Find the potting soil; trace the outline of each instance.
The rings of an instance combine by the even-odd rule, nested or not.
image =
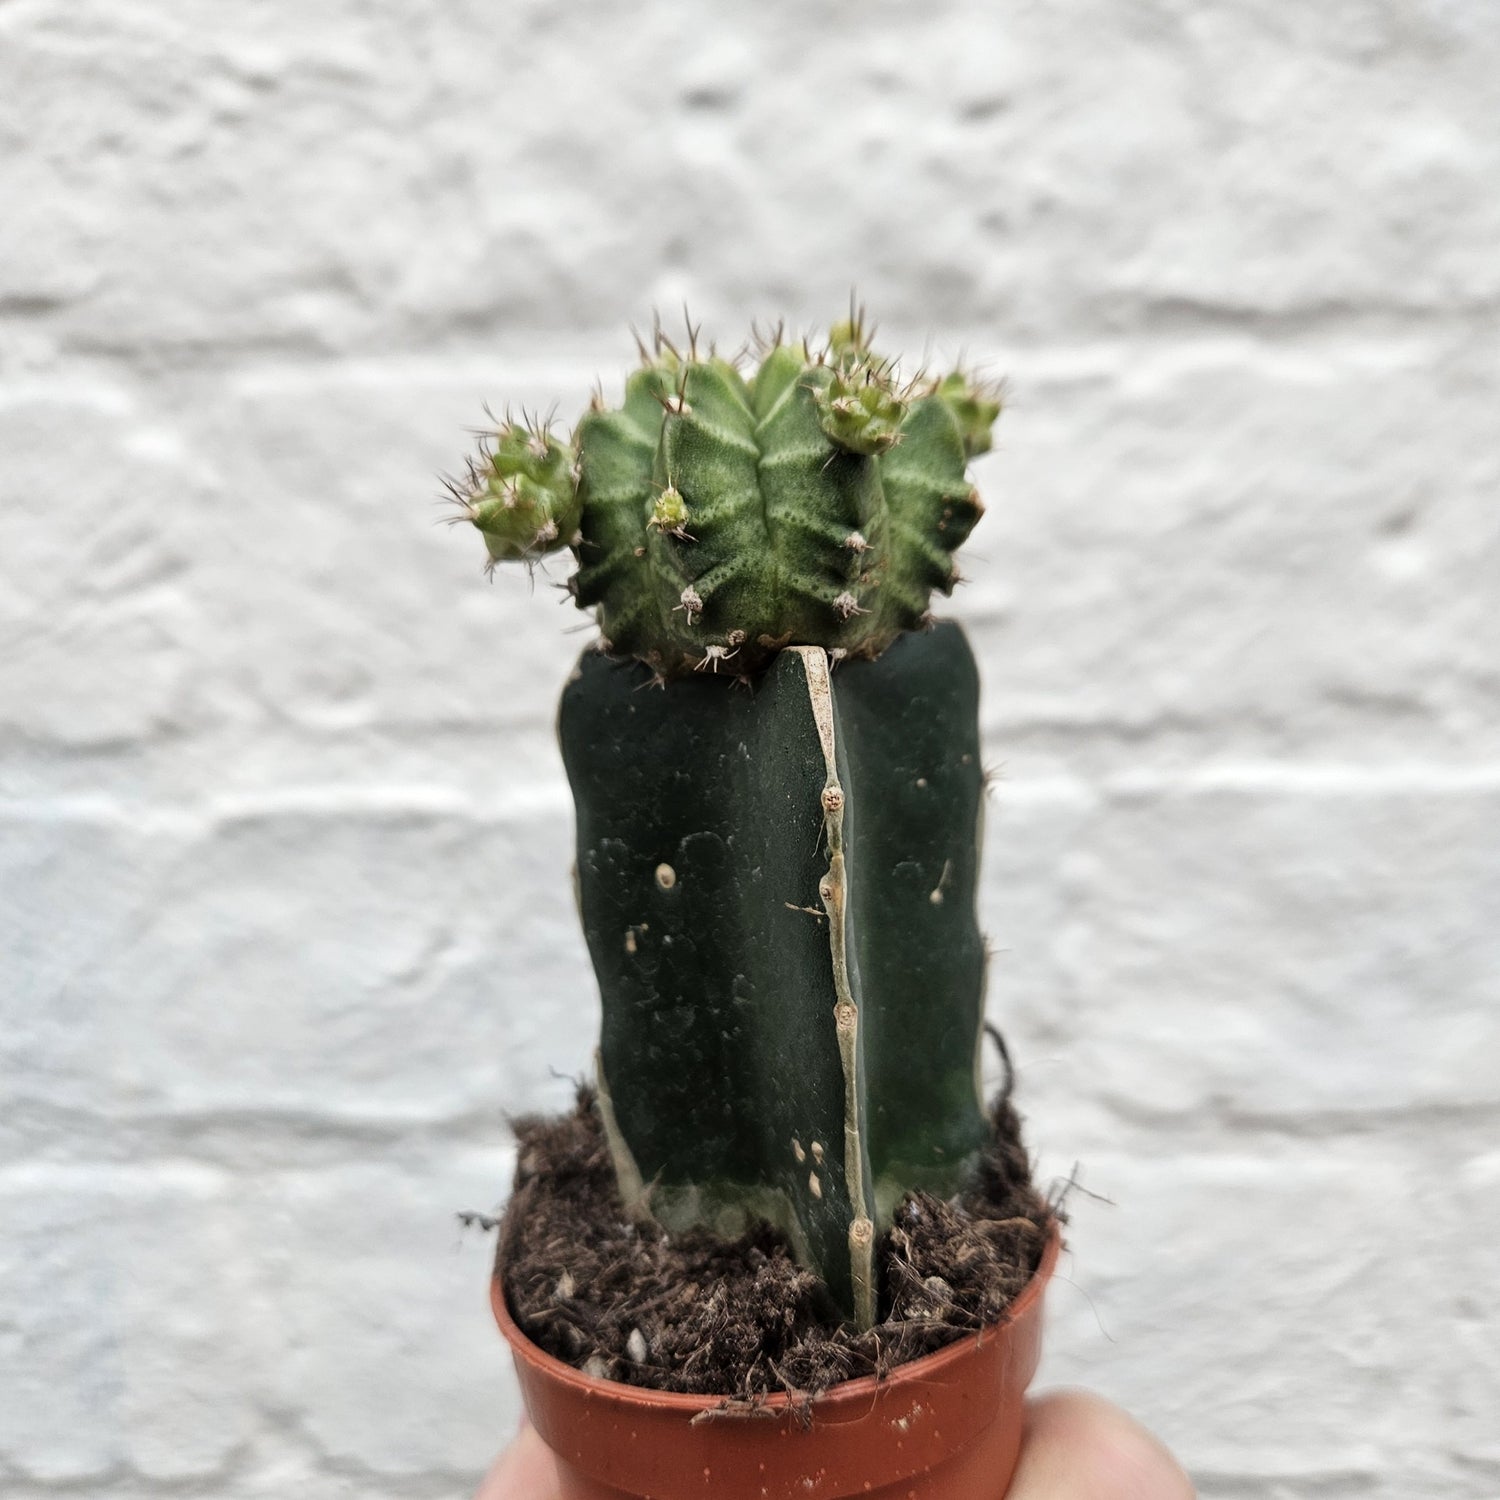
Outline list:
[[[883,1320],[865,1334],[841,1325],[819,1278],[798,1263],[785,1236],[765,1224],[733,1242],[699,1231],[667,1237],[657,1226],[632,1222],[624,1209],[590,1089],[583,1088],[573,1112],[559,1117],[530,1117],[513,1122],[519,1148],[514,1190],[502,1221],[498,1263],[505,1267],[507,1300],[518,1325],[544,1350],[592,1375],[664,1391],[721,1396],[730,1407],[784,1391],[804,1399],[847,1379],[885,1372],[999,1320],[1034,1273],[1058,1215],[1033,1184],[1017,1114],[1004,1096],[992,1106],[993,1136],[970,1191],[949,1202],[921,1192],[906,1195],[879,1247]]]

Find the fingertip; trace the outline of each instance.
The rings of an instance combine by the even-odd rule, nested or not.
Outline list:
[[[523,1424],[522,1430],[490,1468],[475,1495],[475,1500],[555,1500],[560,1491],[555,1458],[530,1424]]]
[[[1030,1401],[1020,1461],[1007,1500],[1195,1500],[1195,1488],[1177,1461],[1156,1437],[1118,1407],[1088,1392],[1060,1389]]]

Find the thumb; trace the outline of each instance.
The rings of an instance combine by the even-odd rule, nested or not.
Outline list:
[[[1154,1436],[1123,1411],[1100,1398],[1081,1391],[1057,1391],[1029,1402],[1019,1464],[1005,1500],[1194,1500],[1194,1486],[1166,1448]]]

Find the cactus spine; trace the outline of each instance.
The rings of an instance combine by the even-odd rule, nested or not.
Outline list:
[[[558,730],[577,810],[577,896],[604,1007],[597,1069],[600,1105],[626,1203],[672,1230],[702,1225],[732,1234],[757,1217],[779,1224],[858,1326],[877,1317],[875,1243],[906,1190],[958,1191],[987,1133],[976,1068],[983,1012],[984,951],[974,912],[981,796],[975,663],[957,626],[926,628],[929,593],[953,586],[953,553],[981,512],[964,472],[968,456],[987,447],[999,401],[960,375],[901,385],[853,318],[813,357],[803,343],[773,341],[748,379],[730,362],[656,341],[613,412],[596,402],[567,446],[542,427],[505,427],[455,491],[494,560],[530,560],[569,545],[579,563],[569,587],[580,606],[598,608],[605,649],[586,651],[564,692]]]

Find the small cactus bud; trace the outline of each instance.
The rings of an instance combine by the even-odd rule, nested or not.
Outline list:
[[[975,383],[960,371],[955,371],[937,383],[933,391],[950,409],[958,422],[967,456],[972,457],[990,450],[992,444],[992,429],[1001,412],[1003,403],[1000,385]]]
[[[579,529],[582,510],[573,476],[572,450],[553,437],[548,427],[507,423],[468,465],[467,487],[454,490],[465,516],[484,536],[490,564],[513,559],[532,561],[561,545],[560,539],[574,535]]]
[[[684,538],[687,536],[686,525],[688,514],[687,506],[681,494],[675,487],[667,485],[653,503],[648,521],[650,527]]]
[[[887,370],[866,360],[838,367],[827,390],[815,391],[822,430],[833,442],[846,451],[868,456],[885,452],[899,440],[899,427],[906,410],[906,403],[897,392]]]

